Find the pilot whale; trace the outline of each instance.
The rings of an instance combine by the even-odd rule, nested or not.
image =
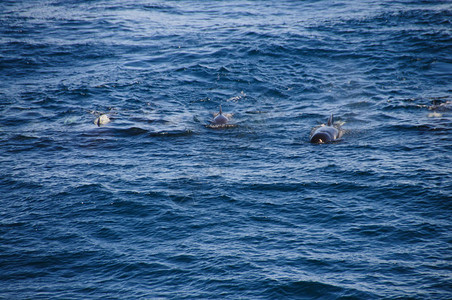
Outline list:
[[[310,142],[319,144],[328,143],[332,142],[338,139],[342,136],[343,132],[339,126],[335,126],[333,123],[333,115],[331,115],[328,120],[327,124],[322,124],[320,127],[314,128],[311,134],[310,138]]]
[[[100,127],[102,125],[106,124],[110,122],[110,118],[105,114],[100,115],[98,118],[97,117],[94,121],[94,125],[95,124]]]
[[[219,108],[219,112],[214,118],[211,122],[212,125],[224,125],[228,123],[229,122],[229,118],[222,113],[222,109],[220,104]]]

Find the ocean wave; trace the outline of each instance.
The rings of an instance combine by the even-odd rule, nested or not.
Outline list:
[[[0,1],[0,125],[0,298],[275,298],[349,298],[353,299],[396,298],[450,298],[449,275],[451,190],[450,149],[451,142],[450,53],[450,4],[446,1],[417,1],[367,0],[363,2],[291,1],[224,2],[104,1],[8,1]],[[339,143],[320,145],[309,144],[309,132],[333,114],[346,132]],[[233,115],[234,130],[211,130],[204,126],[221,105]],[[107,114],[110,123],[95,125],[94,119]]]

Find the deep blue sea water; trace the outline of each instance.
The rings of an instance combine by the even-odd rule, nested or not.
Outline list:
[[[101,0],[81,1],[53,0],[31,1],[1,0],[0,5],[0,299],[134,299],[452,299],[452,4],[448,1],[389,0],[221,1],[137,1]],[[310,129],[326,121],[331,113],[346,131],[341,141],[317,146],[309,143]],[[205,126],[220,106],[232,116],[233,128],[213,129]],[[101,114],[109,114],[111,122],[99,127],[93,122]]]

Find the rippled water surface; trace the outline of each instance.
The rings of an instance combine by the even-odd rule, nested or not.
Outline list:
[[[308,0],[304,1],[102,1],[0,1],[0,299],[72,298],[283,299],[395,299],[452,299],[452,6],[449,1],[379,0],[357,1]],[[346,132],[339,142],[314,146],[308,142],[311,129],[326,121],[331,113]],[[213,129],[206,125],[220,106],[233,117],[228,128]],[[93,120],[106,113],[112,122],[97,127]]]

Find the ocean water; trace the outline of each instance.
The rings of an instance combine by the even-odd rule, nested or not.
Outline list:
[[[452,299],[452,4],[448,1],[389,0],[219,1],[125,1],[1,0],[0,13],[0,299],[418,299]],[[310,129],[325,122],[332,113],[346,132],[339,142],[317,145],[309,144]],[[232,115],[230,128],[216,129],[205,127],[219,107]],[[102,114],[108,114],[112,122],[98,127],[93,121]]]

